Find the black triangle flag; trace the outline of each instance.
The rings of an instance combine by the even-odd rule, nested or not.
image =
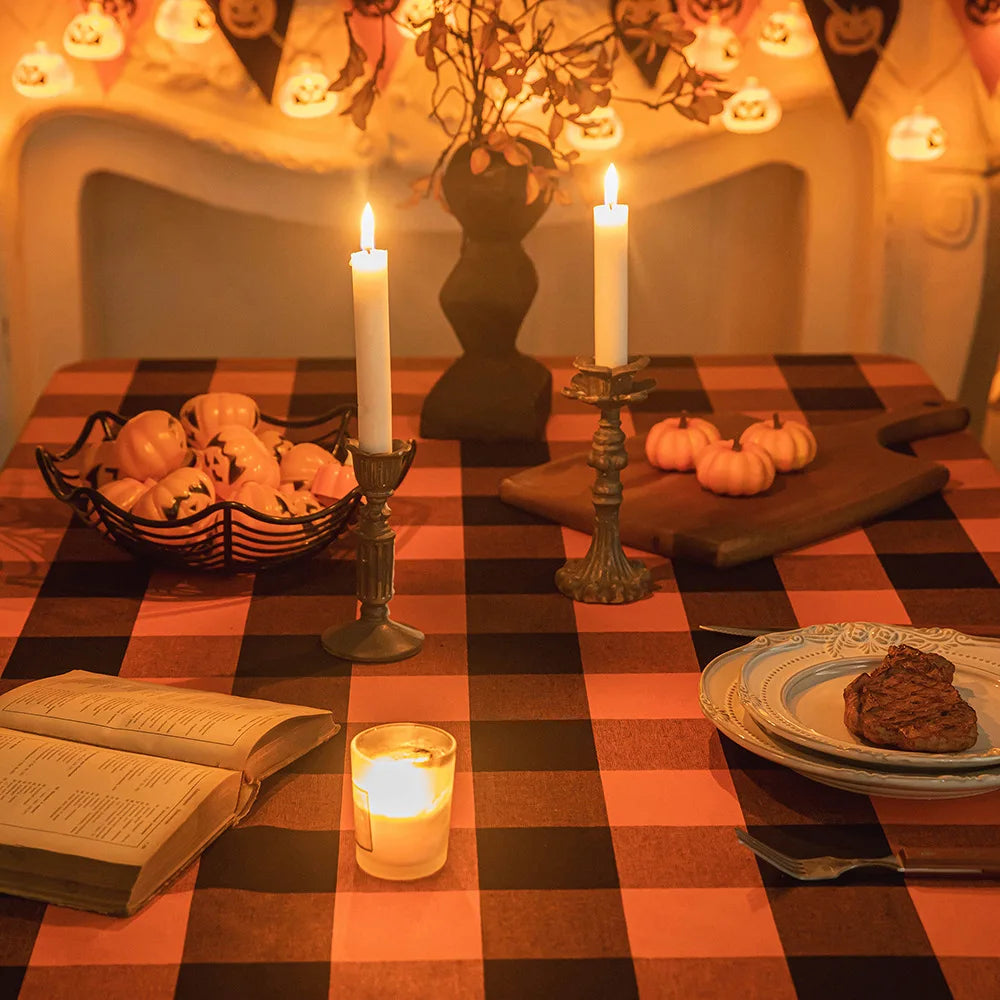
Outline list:
[[[219,27],[254,82],[269,102],[272,96],[288,25],[295,0],[206,0],[216,16]]]
[[[895,25],[899,12],[900,0],[868,0],[862,4],[840,3],[835,0],[803,0],[840,99],[847,115],[851,117],[880,58]]]

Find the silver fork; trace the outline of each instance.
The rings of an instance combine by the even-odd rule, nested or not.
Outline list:
[[[824,856],[800,859],[787,855],[737,827],[735,831],[738,840],[766,862],[793,878],[804,881],[833,880],[848,871],[861,868],[882,868],[906,874],[941,875],[962,875],[968,877],[1000,877],[1000,851],[994,848],[960,848],[948,849],[926,848],[901,848],[899,853],[876,858],[843,858]]]

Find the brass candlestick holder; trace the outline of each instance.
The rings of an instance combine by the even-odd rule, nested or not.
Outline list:
[[[619,511],[622,501],[621,471],[628,463],[624,434],[621,429],[620,412],[622,406],[644,400],[655,383],[652,379],[636,381],[634,376],[649,364],[649,357],[642,356],[625,365],[612,368],[596,365],[592,358],[577,358],[573,364],[579,371],[562,391],[564,395],[600,408],[601,417],[593,439],[588,463],[597,473],[592,491],[595,514],[593,538],[585,558],[568,560],[555,576],[556,585],[564,595],[581,602],[610,604],[634,602],[650,594],[653,588],[651,574],[641,561],[627,559],[621,544],[619,529]]]
[[[395,533],[388,524],[389,509],[387,501],[402,480],[412,463],[416,449],[415,441],[393,440],[393,451],[385,454],[369,454],[360,450],[357,440],[352,439],[346,444],[353,457],[355,474],[365,496],[356,530],[358,538],[356,562],[357,596],[361,603],[359,618],[349,624],[330,627],[321,634],[322,646],[332,655],[355,662],[393,662],[413,656],[422,648],[424,634],[418,630],[390,619],[387,607],[393,595]]]

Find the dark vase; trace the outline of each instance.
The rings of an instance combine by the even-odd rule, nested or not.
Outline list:
[[[524,202],[528,167],[510,165],[499,153],[491,153],[491,164],[478,176],[470,170],[471,145],[465,144],[455,151],[443,175],[443,191],[449,207],[463,228],[460,258],[441,289],[439,301],[465,352],[443,374],[424,401],[420,432],[422,437],[471,440],[540,440],[551,408],[551,374],[543,364],[517,351],[515,338],[538,288],[537,272],[520,242],[546,211],[548,203],[542,196],[529,205]],[[536,164],[554,166],[548,149],[527,141]]]

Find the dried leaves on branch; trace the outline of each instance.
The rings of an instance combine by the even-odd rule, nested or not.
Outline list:
[[[413,199],[440,194],[440,175],[453,149],[467,140],[473,147],[470,163],[472,173],[483,173],[500,156],[510,164],[528,167],[525,196],[528,203],[539,197],[569,200],[558,188],[559,176],[579,154],[563,144],[567,124],[592,133],[603,126],[599,111],[614,102],[637,103],[656,110],[668,106],[685,118],[705,123],[721,111],[728,92],[717,89],[718,78],[700,72],[686,61],[681,50],[694,39],[677,16],[655,0],[643,0],[619,6],[619,21],[602,24],[568,41],[560,37],[552,0],[429,0],[401,5],[383,1],[376,10],[382,18],[381,51],[367,53],[352,31],[352,17],[371,16],[371,3],[355,0],[354,9],[345,14],[348,37],[348,55],[331,89],[352,92],[344,113],[364,130],[379,93],[379,75],[386,58],[386,30],[404,30],[416,36],[415,49],[434,78],[430,113],[449,138],[430,174],[414,183]],[[641,98],[620,93],[614,85],[615,64],[626,49],[635,61],[665,59],[660,75],[664,84]],[[527,139],[551,151],[556,168],[538,164]]]

